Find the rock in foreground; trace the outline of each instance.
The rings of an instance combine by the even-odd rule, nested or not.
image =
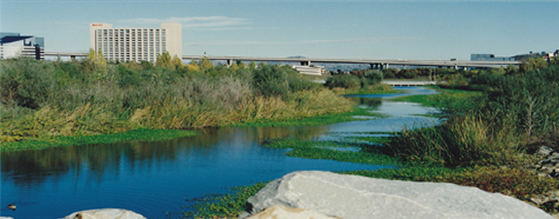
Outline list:
[[[283,205],[294,208],[310,209],[326,215],[347,219],[356,218],[492,218],[552,218],[550,215],[539,209],[514,198],[496,193],[489,193],[473,187],[468,187],[445,183],[415,182],[379,179],[357,176],[337,174],[329,172],[311,171],[303,171],[288,174],[270,183],[256,194],[248,199],[250,213],[254,214],[274,205]]]
[[[265,209],[265,210],[251,216],[246,219],[272,219],[270,218],[277,219],[340,219],[335,217],[331,217],[324,215],[312,210],[293,208],[288,207],[281,205],[277,205]]]
[[[81,211],[79,212],[75,212],[65,217],[64,219],[147,219],[141,215],[134,212],[122,209],[113,209],[109,208],[107,209],[100,209]]]

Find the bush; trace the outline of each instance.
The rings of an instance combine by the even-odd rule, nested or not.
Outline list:
[[[313,82],[309,80],[303,78],[298,75],[294,75],[288,77],[289,88],[291,92],[311,91],[315,91],[320,89],[322,87],[321,84]]]
[[[352,75],[347,75],[341,74],[343,75],[335,75],[327,79],[325,86],[329,87],[330,89],[335,88],[355,89],[359,89],[361,86],[361,82],[359,78],[359,77]]]
[[[368,70],[363,76],[363,78],[361,79],[363,82],[362,84],[364,85],[363,88],[365,88],[370,85],[375,85],[381,83],[381,82],[383,78],[382,72],[381,72],[377,70]]]
[[[121,88],[124,88],[132,86],[138,86],[140,83],[140,76],[139,74],[128,69],[122,65],[118,65],[118,71],[117,71],[120,77],[118,84]]]
[[[274,96],[286,97],[288,95],[289,91],[288,72],[290,68],[283,68],[279,66],[275,65],[259,65],[257,69],[254,72],[254,76],[252,84],[253,86],[261,95],[269,97]]]
[[[514,155],[518,148],[517,140],[511,133],[513,128],[504,126],[497,128],[478,118],[470,116],[455,116],[440,126],[415,129],[411,130],[404,130],[399,137],[394,138],[387,146],[395,156],[399,156],[408,161],[421,163],[431,165],[448,165],[452,166],[461,165],[469,165],[480,164],[484,165],[493,164],[505,164],[513,162],[516,157]]]
[[[37,109],[46,104],[50,95],[55,91],[56,85],[55,75],[53,66],[44,61],[39,61],[23,58],[1,61],[0,68],[0,94],[1,102],[4,104],[19,106],[33,109]]]

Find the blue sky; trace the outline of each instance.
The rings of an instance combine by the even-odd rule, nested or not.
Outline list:
[[[274,0],[260,1],[238,0],[207,0],[203,1],[149,0],[138,1],[128,0],[112,1],[90,0],[55,0],[43,1],[21,0],[0,0],[0,32],[19,32],[24,35],[44,36],[46,51],[85,52],[89,50],[89,23],[109,23],[116,27],[159,27],[161,22],[173,21],[183,23],[183,54],[202,55],[205,51],[209,55],[254,56],[276,57],[301,56],[320,58],[402,59],[417,60],[443,60],[454,58],[468,61],[471,53],[490,53],[500,56],[509,56],[531,52],[554,51],[559,48],[559,0],[537,1],[494,1],[456,0],[452,1],[436,0],[426,1],[412,0],[386,1],[378,0],[364,1],[318,0],[296,1]]]

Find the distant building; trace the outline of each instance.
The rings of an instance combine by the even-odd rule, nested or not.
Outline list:
[[[0,59],[4,59],[20,57],[28,57],[33,58],[37,60],[44,60],[44,37],[26,36],[22,36],[18,33],[12,33],[0,32]]]
[[[471,54],[471,61],[515,61],[515,57],[497,57],[493,54]]]
[[[90,48],[94,49],[96,52],[101,51],[106,59],[124,62],[129,61],[136,61],[138,62],[143,60],[155,63],[157,56],[167,51],[172,57],[176,56],[182,58],[182,35],[181,24],[177,23],[162,23],[160,28],[112,28],[112,24],[98,23],[92,23],[90,26]]]

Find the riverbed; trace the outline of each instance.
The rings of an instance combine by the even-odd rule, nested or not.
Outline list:
[[[337,171],[365,169],[372,170],[386,167],[327,160],[315,160],[284,156],[287,150],[262,147],[261,142],[271,138],[290,138],[323,140],[360,135],[372,132],[396,132],[405,127],[410,128],[436,124],[438,119],[417,115],[433,113],[436,109],[426,108],[414,103],[386,101],[391,98],[403,95],[431,94],[436,92],[420,87],[400,88],[406,90],[408,94],[359,95],[347,97],[358,99],[362,106],[387,116],[380,119],[364,118],[360,121],[347,122],[323,126],[301,127],[254,127],[206,129],[201,131],[201,135],[160,142],[132,142],[113,144],[52,148],[38,151],[8,152],[1,153],[1,206],[0,215],[13,217],[17,219],[32,218],[60,218],[76,211],[103,208],[119,208],[131,210],[141,214],[148,218],[165,218],[167,213],[179,212],[192,203],[185,201],[201,197],[205,194],[228,192],[231,187],[272,180],[293,171],[304,170],[314,170]],[[14,203],[18,206],[14,212],[5,206]]]

